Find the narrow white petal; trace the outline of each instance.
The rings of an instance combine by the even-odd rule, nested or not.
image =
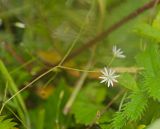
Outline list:
[[[105,81],[105,79],[100,82],[100,83],[104,83]]]
[[[107,77],[109,74],[107,68],[106,67],[104,68],[105,74]]]
[[[111,85],[112,87],[113,85],[113,81],[110,81]]]
[[[110,76],[114,74],[114,72],[111,68],[110,71],[110,75],[109,73]]]
[[[101,71],[101,72],[104,76],[106,74],[105,71]]]
[[[116,51],[117,53],[121,52],[121,49],[117,49]]]
[[[113,79],[114,82],[119,82],[115,79]]]
[[[110,85],[110,81],[108,81],[108,88]]]
[[[113,77],[117,78],[117,77],[121,76],[119,74],[115,75],[115,73]]]
[[[105,79],[107,77],[102,76],[98,77],[101,79]]]

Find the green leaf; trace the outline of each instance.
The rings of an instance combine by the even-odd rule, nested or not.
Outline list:
[[[155,40],[153,41],[159,42],[160,40],[160,35],[159,37],[160,33],[160,30],[157,29],[147,24],[143,24],[139,25],[136,29],[136,32],[143,37],[147,38],[148,39]]]
[[[113,115],[114,111],[109,109],[108,108],[107,112],[106,112],[102,115],[101,116],[98,121],[99,125],[102,129],[106,129],[110,128],[110,124],[109,124],[111,121],[111,116]]]
[[[92,123],[95,120],[97,112],[102,108],[102,107],[101,103],[103,99],[104,100],[105,95],[105,91],[104,87],[100,87],[99,84],[100,83],[91,83],[86,86],[85,87],[82,91],[80,91],[79,95],[78,95],[76,100],[74,104],[73,103],[72,111],[75,117],[77,123],[83,124],[87,125]]]
[[[104,87],[100,86],[100,83],[98,82],[92,82],[86,85],[86,86],[81,92],[79,98],[81,95],[81,98],[85,100],[88,99],[88,101],[91,101],[95,103],[101,103],[104,99],[106,95],[106,87]],[[84,97],[85,96],[87,97]]]
[[[153,21],[152,26],[157,29],[160,30],[160,11],[159,11],[156,17]]]
[[[95,105],[96,104],[93,104],[87,101],[86,102],[84,101],[79,101],[75,102],[75,103],[73,107],[73,110],[72,110],[75,115],[76,122],[78,123],[87,125],[93,122],[94,122],[94,121],[96,117],[97,112],[99,111],[100,107]]]
[[[0,116],[0,129],[17,129],[15,127],[16,123],[11,121],[13,120],[11,119],[5,119],[5,116]]]
[[[134,91],[138,89],[135,79],[129,74],[127,73],[123,73],[125,74],[121,74],[121,76],[119,78],[119,83],[126,88],[131,90]]]

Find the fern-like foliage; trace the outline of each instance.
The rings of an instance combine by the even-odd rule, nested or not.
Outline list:
[[[158,76],[158,78],[154,76],[148,76],[150,75],[147,76],[146,74],[145,78],[144,82],[145,80],[144,84],[145,82],[145,87],[150,97],[151,97],[156,100],[160,100],[160,86],[159,81],[160,83],[160,79]]]
[[[147,97],[143,92],[139,91],[134,93],[133,93],[129,96],[130,102],[126,103],[124,106],[123,110],[124,114],[128,120],[134,121],[139,119],[141,116],[143,112],[147,105],[148,98]]]
[[[135,121],[139,119],[144,111],[147,105],[148,98],[147,97],[143,92],[139,91],[133,93],[128,97],[129,101],[130,102],[125,103],[123,106],[122,111],[118,112],[113,119],[112,126],[115,129],[120,129],[129,121]]]
[[[136,56],[136,60],[138,65],[139,66],[144,68],[145,74],[148,74],[154,76],[160,75],[159,73],[160,67],[160,58],[159,54],[160,54],[158,46],[158,44],[152,43],[148,44],[147,43],[147,47],[146,50],[142,52]]]
[[[160,55],[159,57],[160,52],[157,44],[152,44],[154,43],[150,44],[149,44],[146,50],[137,56],[137,62],[139,66],[144,68],[145,69],[143,75],[144,79],[143,77],[145,89],[148,93],[148,95],[154,99],[160,100],[160,84],[159,86],[160,78]]]
[[[127,121],[126,117],[125,117],[123,112],[117,112],[114,116],[113,120],[111,124],[112,128],[115,129],[120,129],[125,125]]]
[[[146,107],[147,107],[148,101],[150,98],[155,100],[160,100],[160,83],[159,85],[160,79],[160,53],[158,44],[153,43],[149,43],[146,49],[146,50],[139,54],[136,58],[137,63],[139,66],[144,68],[144,70],[140,80],[137,83],[138,87],[139,86],[137,90],[131,91],[131,92],[127,100],[129,101],[123,105],[122,110],[117,113],[114,118],[112,123],[112,127],[115,129],[120,129],[129,121],[135,121],[141,118],[142,115]],[[129,83],[121,83],[124,85],[129,85]]]
[[[15,127],[16,123],[11,121],[13,120],[11,119],[5,119],[5,116],[0,116],[0,129],[17,129]]]

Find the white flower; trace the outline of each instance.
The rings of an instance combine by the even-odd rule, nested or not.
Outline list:
[[[119,48],[117,48],[116,44],[114,47],[113,45],[112,51],[114,56],[118,58],[125,58],[126,57],[123,53],[123,51]]]
[[[103,69],[101,72],[103,75],[98,78],[102,79],[100,83],[104,83],[105,81],[105,84],[108,83],[108,87],[111,86],[113,86],[113,82],[119,82],[115,79],[118,77],[119,77],[119,75],[115,75],[115,71],[111,69],[106,69],[108,68],[104,67],[104,71]]]
[[[20,28],[24,29],[26,26],[24,23],[20,22],[15,22],[14,25],[15,26],[19,28]]]

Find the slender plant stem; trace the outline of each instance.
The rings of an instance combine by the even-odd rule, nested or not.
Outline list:
[[[114,55],[111,59],[111,60],[107,66],[107,67],[111,67],[110,66],[113,62],[115,58],[115,57]]]
[[[97,43],[101,43],[98,41],[100,41],[107,37],[108,35],[116,30],[126,23],[135,18],[142,13],[151,8],[155,6],[155,2],[157,6],[160,2],[160,0],[151,0],[151,1],[145,4],[141,7],[137,9],[128,15],[123,18],[119,21],[114,24],[104,31],[96,36],[96,37],[91,40],[90,40],[80,47],[81,48],[76,49],[73,53],[72,51],[72,55],[71,53],[66,60],[67,61],[71,60],[72,59],[89,48],[95,44]]]
[[[56,121],[55,119],[57,129],[60,129],[60,122],[59,124],[60,120],[60,117],[59,119],[60,113],[60,108],[64,94],[64,91],[62,90],[59,95],[59,100],[57,106],[56,117]]]
[[[100,116],[102,116],[111,105],[125,92],[125,90],[120,90],[122,91],[118,91],[120,92],[109,102],[105,108],[100,111]]]
[[[12,74],[17,71],[25,67],[26,67],[34,61],[36,59],[32,59],[28,61],[23,64],[19,67],[18,67],[10,72],[10,74]]]
[[[92,3],[92,6],[88,13],[87,13],[84,24],[81,26],[80,31],[75,39],[69,49],[65,55],[59,63],[58,66],[61,66],[66,60],[69,56],[72,50],[76,44],[79,39],[81,35],[84,30],[88,20],[88,18],[92,12],[93,8],[94,3],[93,5]],[[96,0],[93,0],[93,4],[94,2]]]
[[[57,70],[56,73],[44,84],[43,88],[47,87],[56,77],[57,75]]]
[[[79,80],[77,82],[73,91],[66,104],[63,111],[64,114],[67,115],[71,108],[73,103],[74,103],[75,100],[79,92],[82,87],[85,80],[88,74],[87,72],[91,65],[92,60],[94,55],[94,53],[92,53],[92,54],[89,61],[88,62],[87,67],[86,65],[86,72],[85,70],[84,72],[81,76]]]
[[[90,73],[88,72],[95,73],[93,72],[98,73],[99,73],[99,70],[92,70],[80,69],[74,68],[63,66],[58,66],[58,68],[69,70],[77,71],[82,72],[86,72]]]
[[[7,80],[5,89],[4,93],[3,102],[6,100],[8,87],[8,82]]]
[[[87,77],[87,72],[84,72],[81,76],[76,85],[74,90],[66,104],[63,111],[63,112],[66,116],[70,110],[71,107],[77,96],[77,95],[79,92],[84,82],[86,77]],[[91,64],[90,65],[90,61],[88,65],[87,66],[87,70],[89,68]]]
[[[119,108],[119,112],[122,108],[122,106],[127,95],[127,91],[123,96],[120,103]]]
[[[23,91],[29,87],[41,78],[46,75],[58,67],[54,67],[50,69],[44,73],[39,76],[27,85],[20,90],[14,94],[8,99],[3,103],[6,104],[15,97]]]
[[[131,20],[135,18],[139,15],[155,6],[155,3],[157,6],[160,2],[160,0],[151,0],[151,1],[145,4],[139,8],[132,12],[128,15],[124,17],[119,21],[112,25],[107,29],[104,31],[100,33],[95,37],[87,42],[79,48],[78,48],[71,53],[66,55],[69,55],[65,57],[64,56],[63,63],[64,63],[74,58],[92,46],[98,43],[108,36],[110,34],[125,24]],[[30,82],[33,80],[45,71],[47,70],[45,69],[40,70],[35,76],[34,75],[31,81]],[[55,65],[51,64],[49,65],[48,63],[48,66],[56,66],[61,62],[57,62],[59,63],[53,64]]]
[[[8,86],[8,82],[7,81],[6,86],[4,92],[3,103],[2,101],[2,106],[0,110],[0,116],[2,113],[3,109],[5,105],[4,106],[4,102],[6,99]]]

